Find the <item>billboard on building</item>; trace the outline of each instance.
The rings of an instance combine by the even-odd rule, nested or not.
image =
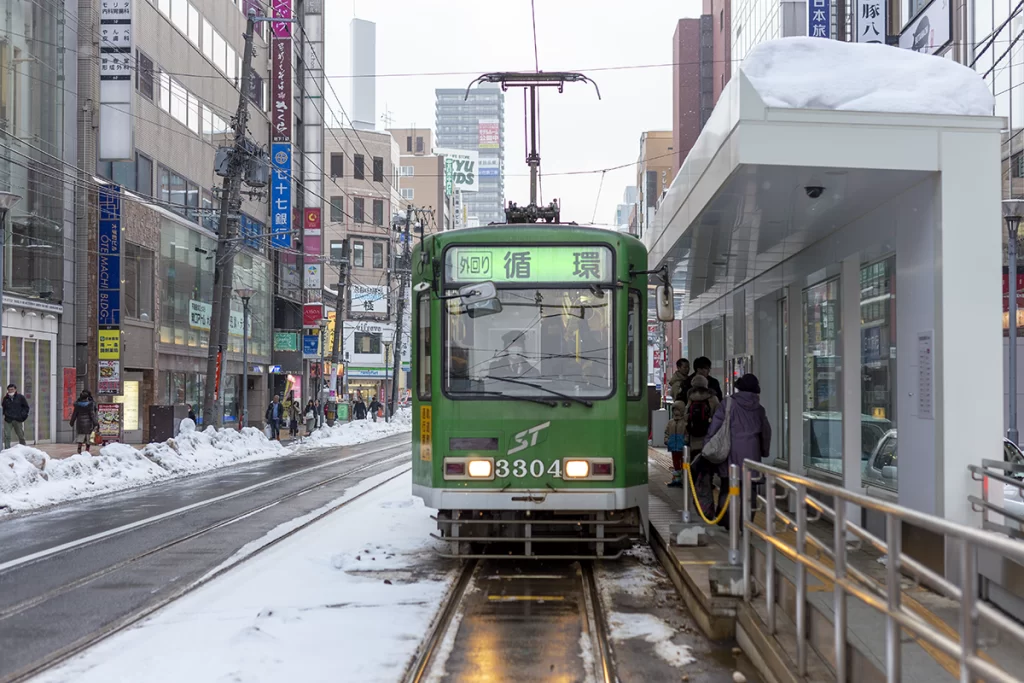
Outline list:
[[[388,288],[384,286],[378,286],[354,284],[350,288],[350,309],[352,313],[377,313],[388,314]]]
[[[479,160],[478,167],[478,177],[496,177],[500,176],[500,160],[497,158],[483,158]]]
[[[496,149],[500,147],[500,125],[498,119],[480,119],[478,123],[478,148],[485,149]]]
[[[809,37],[830,38],[831,22],[830,16],[831,8],[830,0],[807,0],[808,16],[807,30]]]
[[[272,143],[271,148],[271,188],[270,192],[271,216],[271,246],[281,248],[291,248],[292,200],[291,173],[292,163],[292,152],[290,143]]]
[[[886,0],[857,0],[856,7],[856,42],[885,44],[886,36],[886,23],[887,13]]]
[[[445,193],[451,195],[453,191],[458,190],[464,192],[476,192],[478,188],[477,182],[479,158],[479,154],[475,151],[447,148],[434,149],[434,155],[444,156],[445,162]]]
[[[932,0],[902,32],[899,39],[899,47],[916,51],[927,54],[936,54],[951,42],[952,9],[949,0]]]
[[[134,118],[132,112],[134,85],[132,22],[132,0],[127,0],[120,2],[100,2],[100,94],[98,158],[102,161],[134,161]]]

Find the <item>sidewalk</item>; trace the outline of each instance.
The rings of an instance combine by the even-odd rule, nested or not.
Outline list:
[[[56,443],[34,444],[28,441],[27,446],[44,452],[54,459],[65,459],[75,455],[78,451],[78,445],[75,443]],[[282,434],[280,441],[283,446],[288,446],[299,442],[299,438],[293,439]],[[97,454],[103,445],[91,445],[90,450],[92,454]],[[140,449],[147,445],[146,443],[126,443],[133,448]]]

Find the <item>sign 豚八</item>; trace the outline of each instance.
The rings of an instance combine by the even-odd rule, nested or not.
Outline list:
[[[808,18],[807,27],[808,31],[807,35],[811,37],[830,38],[831,26],[830,20],[831,12],[831,7],[830,0],[807,0]]]
[[[496,119],[480,119],[478,123],[478,148],[487,149],[496,149],[500,147],[500,122]]]
[[[354,284],[349,287],[350,295],[350,313],[381,313],[386,314],[388,310],[388,288],[384,286]]]
[[[307,334],[303,336],[303,359],[319,358],[319,334]]]
[[[298,334],[295,332],[275,332],[273,339],[273,351],[298,352]]]
[[[438,148],[433,150],[435,155],[444,156],[445,171],[445,193],[452,196],[453,191],[458,190],[465,192],[477,192],[477,183],[479,155],[476,151],[447,148]]]
[[[292,158],[291,143],[272,143],[271,148],[271,183],[270,198],[271,220],[271,243],[272,247],[291,248],[292,204],[292,185],[291,180]]]
[[[119,360],[121,348],[120,345],[120,330],[99,329],[98,332],[98,357],[102,360]]]
[[[886,23],[887,15],[886,0],[856,0],[856,42],[885,44],[886,34]]]
[[[445,275],[446,283],[467,283],[489,281],[500,283],[516,282],[537,283],[586,283],[607,282],[612,279],[612,255],[609,247],[598,245],[581,245],[577,246],[528,246],[514,247],[468,246],[451,248],[446,254]]]

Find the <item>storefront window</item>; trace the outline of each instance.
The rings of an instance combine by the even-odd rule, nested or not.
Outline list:
[[[65,235],[63,193],[54,189],[54,179],[64,177],[64,36],[63,32],[64,4],[55,0],[8,0],[0,14],[0,129],[3,133],[4,152],[0,156],[0,191],[10,191],[23,197],[11,210],[6,236],[7,249],[3,285],[5,290],[27,298],[62,301],[63,292]]]
[[[843,470],[842,441],[842,413],[840,379],[841,359],[839,350],[840,326],[839,280],[836,278],[808,288],[803,294],[804,354],[804,376],[803,455],[805,466],[841,474]]]
[[[250,362],[270,361],[272,329],[271,295],[273,288],[270,262],[261,257],[246,253],[236,255],[233,276],[233,289],[250,288],[256,291],[249,302],[249,340],[248,351]],[[232,323],[230,327],[228,347],[230,352],[242,354],[242,332],[244,317],[243,302],[236,296],[232,296],[231,315]]]
[[[160,343],[206,348],[208,343],[210,304],[213,288],[213,268],[216,246],[215,240],[178,224],[169,219],[164,219],[161,231],[161,266],[160,271],[162,276],[160,306]]]
[[[890,258],[863,267],[861,271],[861,302],[860,306],[862,355],[861,382],[861,443],[864,482],[895,490],[899,481],[895,476],[895,459],[893,453],[881,454],[879,446],[885,433],[896,428],[896,407],[895,258]],[[884,459],[887,466],[881,466]]]
[[[124,288],[124,312],[127,317],[148,321],[152,320],[153,310],[154,264],[155,255],[153,251],[143,248],[129,242],[125,242],[123,259],[125,272]]]

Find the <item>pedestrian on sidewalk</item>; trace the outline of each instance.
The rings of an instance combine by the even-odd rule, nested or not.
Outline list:
[[[378,418],[378,414],[382,406],[375,393],[372,398],[368,408],[374,422],[376,422]]]
[[[310,436],[315,428],[316,414],[315,405],[313,399],[309,399],[306,405],[303,416],[306,428],[306,436]]]
[[[99,426],[99,420],[95,402],[89,390],[84,389],[74,404],[73,412],[69,423],[75,430],[78,438],[77,445],[77,453],[81,454],[83,445],[87,453],[89,452],[93,433]]]
[[[716,467],[720,482],[716,516],[722,511],[728,499],[729,475],[729,465],[734,464],[741,468],[746,460],[760,462],[769,456],[772,432],[765,410],[759,401],[760,388],[758,378],[754,375],[749,373],[742,376],[735,384],[735,393],[720,405],[715,414],[707,436],[708,441],[721,429],[724,422],[727,404],[731,402],[729,441],[730,448],[728,458]],[[740,480],[740,495],[732,504],[740,504],[744,495],[754,496],[753,492],[742,491],[742,476]],[[724,517],[719,525],[728,529],[728,517]]]
[[[709,388],[707,378],[698,374],[691,378],[689,391],[687,397],[685,416],[687,442],[690,448],[691,476],[693,477],[697,503],[705,516],[709,516],[714,508],[713,481],[717,466],[700,457],[705,442],[714,416],[720,403],[719,399]]]
[[[690,363],[688,359],[682,358],[676,361],[676,370],[669,382],[669,396],[674,401],[686,401],[692,378],[690,374]]]
[[[364,420],[367,416],[367,408],[360,392],[357,391],[355,400],[353,404],[353,415],[355,420]]]
[[[280,400],[280,394],[275,394],[265,413],[265,419],[268,425],[271,429],[271,440],[280,440],[280,421],[284,418],[285,412]]]
[[[30,408],[25,396],[17,391],[17,386],[12,383],[7,386],[7,394],[0,403],[4,418],[3,440],[5,449],[11,447],[12,434],[17,437],[20,444],[25,446],[24,423],[30,414]]]
[[[721,401],[723,398],[723,394],[720,381],[710,375],[712,363],[708,357],[702,356],[694,360],[693,366],[694,370],[694,374],[691,378],[691,387],[692,385],[692,379],[699,375],[703,376],[707,379],[708,387],[717,397]]]
[[[683,452],[685,445],[685,415],[686,403],[677,400],[672,406],[672,418],[667,422],[665,432],[665,444],[671,454],[673,470],[672,479],[666,486],[673,487],[680,487],[684,486],[682,467],[683,457]]]

